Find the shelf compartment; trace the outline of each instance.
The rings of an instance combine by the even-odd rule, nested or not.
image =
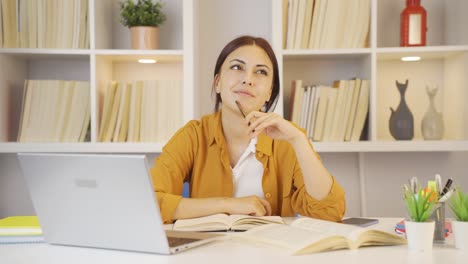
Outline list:
[[[2,53],[0,56],[0,142],[12,142],[17,140],[18,129],[21,112],[24,84],[25,80],[31,79],[40,80],[65,80],[90,81],[90,56],[85,54],[46,54]]]
[[[302,80],[304,85],[313,85],[317,84],[322,85],[332,86],[334,81],[339,80],[345,80],[353,78],[370,79],[371,71],[371,54],[364,53],[359,55],[353,54],[335,55],[325,54],[317,56],[316,55],[298,56],[285,58],[283,64],[283,91],[284,113],[286,118],[290,120],[291,104],[291,84],[293,80]]]
[[[414,119],[414,140],[422,140],[421,121],[429,106],[429,100],[426,90],[426,85],[438,86],[439,90],[435,98],[436,111],[442,111],[445,130],[443,140],[468,140],[468,117],[468,108],[464,103],[468,95],[466,90],[468,71],[468,51],[463,47],[458,49],[452,48],[444,49],[420,48],[413,50],[416,52],[384,52],[377,55],[376,101],[377,109],[377,140],[394,140],[390,134],[388,122],[390,115],[390,107],[396,109],[400,101],[399,93],[396,87],[395,81],[404,82],[407,78],[409,82],[405,97]],[[401,62],[400,57],[409,55],[420,55],[422,60],[414,62]]]
[[[130,31],[120,23],[120,4],[121,0],[96,0],[92,9],[95,22],[94,27],[91,31],[94,35],[94,47],[97,49],[130,49]],[[170,49],[179,50],[183,48],[183,17],[184,0],[172,0],[170,1],[164,1],[164,6],[162,10],[168,19],[160,26],[158,40],[160,49]]]
[[[468,9],[468,1],[464,0],[453,0],[449,1],[431,0],[425,0],[420,4],[427,10],[427,20],[426,45],[429,46],[454,45],[468,45],[468,19],[466,12]],[[400,47],[400,15],[405,7],[405,1],[385,0],[376,0],[373,2],[377,4],[377,47]]]

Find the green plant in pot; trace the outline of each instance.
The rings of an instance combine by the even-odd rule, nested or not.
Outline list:
[[[468,249],[468,193],[464,193],[457,187],[454,192],[450,199],[449,206],[451,210],[454,215],[456,220],[452,221],[453,234],[454,234],[455,247],[459,249]]]
[[[156,2],[152,0],[137,0],[136,2],[133,0],[127,0],[120,3],[120,21],[124,26],[129,27],[131,34],[131,47],[134,49],[158,49],[158,38],[159,26],[163,24],[166,20],[166,16],[162,11],[164,4],[161,2]]]
[[[409,249],[413,250],[426,251],[432,250],[432,246],[434,235],[434,231],[435,225],[434,221],[428,221],[431,215],[437,207],[437,194],[432,190],[426,189],[422,189],[417,183],[417,181],[411,181],[411,186],[405,185],[404,188],[404,198],[409,216],[410,220],[405,220],[405,226]]]

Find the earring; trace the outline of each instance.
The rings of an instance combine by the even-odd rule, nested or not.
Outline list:
[[[263,106],[261,108],[261,112],[262,112],[266,113],[267,109],[267,103],[269,102],[265,102]]]

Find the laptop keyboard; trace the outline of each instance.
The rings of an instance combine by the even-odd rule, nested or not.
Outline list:
[[[170,247],[175,247],[186,244],[193,242],[195,242],[201,240],[201,239],[186,238],[176,237],[168,237],[168,242]]]

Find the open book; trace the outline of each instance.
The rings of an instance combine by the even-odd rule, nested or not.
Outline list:
[[[289,250],[295,255],[347,248],[354,249],[364,246],[372,246],[397,245],[406,244],[406,239],[401,236],[376,229],[370,228],[364,228],[355,226],[332,222],[309,218],[298,218],[289,225],[270,224],[254,228],[241,234],[236,234],[237,238],[259,242],[262,242],[278,246]]]
[[[278,216],[266,216],[260,217],[244,215],[234,215],[220,214],[210,215],[210,216],[188,219],[180,219],[176,221],[173,227],[173,230],[180,231],[230,231],[228,230],[237,231],[244,231],[260,225],[271,224],[271,223],[280,224],[284,224],[282,218]]]

